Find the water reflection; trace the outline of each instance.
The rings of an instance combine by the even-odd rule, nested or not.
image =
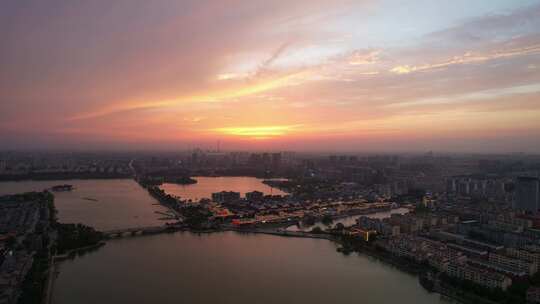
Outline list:
[[[370,214],[349,216],[337,219],[332,222],[329,226],[324,224],[320,222],[316,222],[315,225],[306,225],[300,222],[299,225],[293,225],[288,227],[287,230],[292,231],[309,231],[314,228],[317,227],[324,229],[328,228],[337,224],[337,223],[341,223],[346,226],[350,226],[356,223],[356,219],[361,218],[359,217],[366,216],[372,218],[382,219],[390,217],[393,214],[404,214],[410,211],[406,208],[396,208],[398,209],[393,209],[389,211],[378,212]]]
[[[165,183],[161,187],[166,193],[179,196],[183,199],[190,199],[194,201],[197,201],[203,198],[210,198],[212,193],[222,191],[229,191],[240,192],[243,196],[246,192],[259,191],[266,194],[281,195],[287,194],[278,189],[274,188],[262,183],[262,179],[251,177],[194,177],[198,182],[197,184],[185,185]]]
[[[112,241],[98,251],[60,265],[60,274],[55,285],[54,304],[73,303],[246,303],[350,303],[355,302],[368,303],[441,303],[440,296],[429,293],[420,287],[416,278],[365,256],[351,255],[346,257],[336,252],[336,245],[326,240],[287,238],[263,235],[242,235],[231,232],[195,235],[190,233],[179,233]]]
[[[81,223],[92,226],[100,230],[108,230],[144,226],[161,225],[165,222],[159,219],[164,216],[157,213],[167,211],[141,187],[134,181],[130,179],[116,179],[112,180],[78,180],[42,181],[0,182],[0,194],[9,194],[33,191],[40,191],[59,184],[71,184],[76,188],[71,192],[55,192],[55,205],[58,211],[59,222],[67,223]]]

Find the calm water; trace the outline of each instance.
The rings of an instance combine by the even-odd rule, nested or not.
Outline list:
[[[74,184],[75,190],[68,192],[55,192],[55,204],[58,211],[59,221],[67,223],[84,223],[100,230],[106,230],[144,226],[161,225],[165,222],[159,219],[164,217],[155,211],[167,211],[164,207],[154,204],[158,203],[144,189],[131,179],[116,179],[112,180],[79,180],[43,181],[0,182],[0,194],[9,194],[43,190],[59,184]]]
[[[263,235],[244,235],[228,232],[223,233],[199,235],[188,233],[165,234],[109,241],[104,247],[72,260],[62,262],[59,266],[60,273],[56,281],[53,296],[53,304],[76,303],[132,303],[136,304],[157,303],[353,303],[441,303],[440,296],[426,292],[418,283],[417,278],[406,274],[370,258],[356,255],[345,256],[335,251],[337,245],[326,240],[288,238]],[[57,184],[66,183],[75,185],[75,191],[56,193],[56,202],[61,222],[82,222],[103,230],[161,223],[155,211],[165,210],[132,180],[71,180],[67,181],[33,181],[0,183],[0,194],[14,193],[45,189]],[[282,193],[271,189],[255,178],[204,178],[200,184],[191,186],[164,185],[184,192],[183,197],[200,198],[216,191],[229,190],[243,192],[258,190],[267,193]]]
[[[336,245],[325,240],[287,238],[263,235],[242,235],[230,232],[198,236],[190,233],[169,234],[111,241],[103,248],[71,261],[63,262],[60,266],[60,274],[55,284],[54,304],[132,303],[136,304],[151,303],[278,303],[396,303],[405,304],[442,303],[437,294],[430,294],[419,285],[417,278],[406,274],[370,258],[356,255],[346,256],[336,252]]]
[[[342,218],[334,220],[331,224],[331,226],[338,224],[336,223],[341,223],[346,226],[350,226],[356,223],[356,219],[360,218],[360,217],[364,216],[376,219],[382,219],[390,217],[393,214],[404,214],[410,211],[406,208],[397,208],[389,211],[377,212],[372,214],[360,215],[349,216]],[[300,226],[296,225],[291,226],[287,228],[287,230],[294,231],[309,231],[314,228],[317,227],[324,229],[328,228],[328,226],[320,222],[316,222],[315,225],[309,226],[305,226],[301,224]]]
[[[262,183],[263,179],[260,179],[252,177],[194,177],[198,182],[197,184],[189,185],[170,184],[166,183],[160,187],[169,194],[179,196],[184,199],[189,199],[197,201],[203,198],[211,198],[211,194],[215,192],[226,191],[240,192],[243,196],[246,192],[259,191],[267,194],[282,195],[287,194],[282,191]]]

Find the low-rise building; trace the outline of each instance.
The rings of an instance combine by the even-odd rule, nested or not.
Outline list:
[[[507,248],[506,251],[506,255],[510,257],[519,259],[530,262],[531,263],[535,263],[536,265],[540,265],[540,252],[537,252],[529,250],[524,249],[512,248]]]
[[[240,194],[239,192],[227,191],[220,191],[222,192],[212,193],[212,199],[213,201],[222,203],[225,202],[232,202],[240,199]]]
[[[447,269],[447,273],[450,277],[454,277],[462,280],[466,280],[471,281],[482,286],[493,289],[500,288],[498,289],[506,290],[512,283],[512,279],[505,275],[483,268],[474,266],[467,263],[463,263],[449,262]]]
[[[505,255],[493,253],[489,253],[489,262],[507,268],[515,270],[517,272],[524,272],[528,274],[528,275],[532,275],[536,273],[538,269],[537,263],[532,263],[528,261],[520,259],[509,257]]]

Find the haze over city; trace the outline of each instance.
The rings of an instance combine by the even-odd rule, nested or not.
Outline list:
[[[199,1],[7,1],[0,4],[0,149],[160,149],[214,148],[218,139],[227,150],[370,151],[528,152],[540,153],[540,2],[527,0],[453,1],[321,1]]]
[[[0,0],[0,304],[167,304],[180,303],[259,304],[318,303],[355,304],[540,304],[540,0],[48,0]]]

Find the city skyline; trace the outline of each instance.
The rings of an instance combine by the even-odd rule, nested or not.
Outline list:
[[[174,1],[136,2],[129,1],[73,3],[69,1],[38,2],[3,1],[0,6],[0,132],[2,149],[182,149],[214,147],[218,139],[226,150],[377,151],[523,152],[540,153],[540,108],[540,1],[460,1],[449,3],[436,3],[432,1],[318,1],[275,1]]]

